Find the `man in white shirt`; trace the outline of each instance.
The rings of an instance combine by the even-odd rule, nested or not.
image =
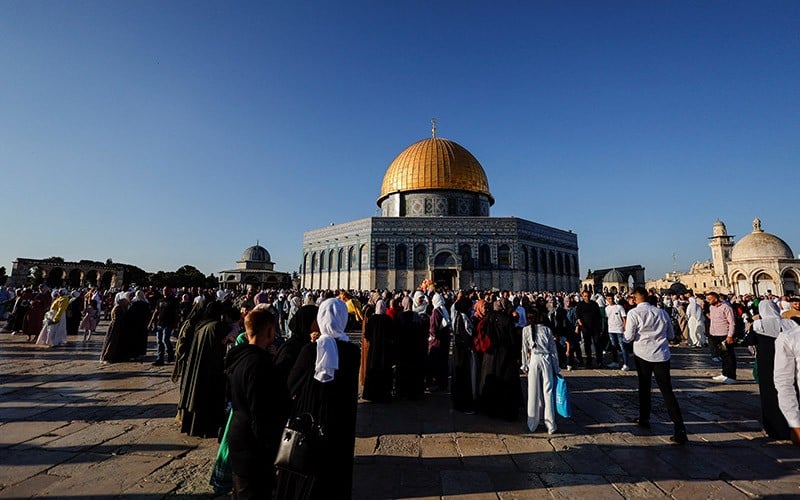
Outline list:
[[[614,303],[614,294],[608,293],[605,296],[607,304],[605,310],[607,321],[609,340],[615,350],[619,352],[623,363],[621,369],[623,371],[629,371],[630,367],[628,356],[630,356],[623,341],[623,337],[625,329],[626,315],[625,309],[621,305]],[[607,365],[611,368],[618,368],[617,355],[614,351],[614,363]]]
[[[796,446],[800,447],[800,404],[795,386],[795,382],[800,382],[800,326],[792,320],[781,319],[781,331],[775,342],[775,354],[773,375],[775,388],[778,396],[778,404],[790,428],[790,439]]]
[[[675,337],[671,320],[665,311],[647,303],[647,291],[642,287],[636,287],[633,292],[637,306],[628,311],[624,337],[626,342],[633,342],[633,347],[639,384],[639,417],[636,423],[641,427],[650,428],[651,396],[651,377],[654,376],[664,399],[666,408],[674,426],[674,435],[670,438],[671,442],[681,445],[687,442],[686,429],[679,406],[671,385],[670,368],[671,353],[668,342]]]

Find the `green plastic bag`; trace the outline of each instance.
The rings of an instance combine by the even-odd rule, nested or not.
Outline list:
[[[232,476],[232,472],[229,459],[228,433],[233,417],[233,411],[231,408],[229,415],[214,464],[212,468],[210,483],[216,494],[221,495],[229,493],[233,489]]]

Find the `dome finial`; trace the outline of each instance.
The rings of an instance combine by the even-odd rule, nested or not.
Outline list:
[[[753,231],[754,233],[758,233],[763,232],[761,225],[761,220],[757,217],[756,217],[753,222]]]
[[[431,120],[432,128],[431,130],[432,134],[432,138],[436,138],[436,130],[437,122],[436,118],[432,118]]]

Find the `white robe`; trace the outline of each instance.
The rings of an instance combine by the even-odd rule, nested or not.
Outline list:
[[[705,322],[702,309],[696,301],[695,297],[689,297],[689,303],[686,308],[686,312],[688,319],[689,341],[689,346],[702,346],[708,343],[705,332]]]
[[[559,371],[557,347],[550,329],[543,325],[527,325],[522,332],[522,351],[523,369],[528,375],[528,383],[527,422],[529,431],[534,432],[538,426],[543,415],[548,432],[552,433],[557,430],[554,394],[556,375]]]
[[[58,346],[67,343],[66,312],[62,314],[58,323],[48,324],[47,320],[44,321],[43,327],[36,341],[37,346],[38,345]]]

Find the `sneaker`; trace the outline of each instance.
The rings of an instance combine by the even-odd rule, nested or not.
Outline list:
[[[713,377],[712,376],[712,380],[719,382],[721,382],[728,378],[724,375],[721,374]]]
[[[726,384],[732,384],[736,383],[736,380],[728,377],[725,377],[724,379],[720,381],[721,383]]]
[[[620,370],[623,371],[630,371],[630,369],[627,365],[623,365]]]
[[[548,429],[547,431],[548,435],[553,435],[557,433],[557,430],[555,429]]]
[[[566,367],[566,371],[572,371],[573,369],[574,368],[570,365],[567,365]]]
[[[673,435],[669,439],[672,443],[677,445],[681,445],[685,444],[688,440],[687,436],[685,432],[677,432]]]
[[[710,359],[714,362],[721,362],[721,358],[716,356],[714,357],[713,357]]]

